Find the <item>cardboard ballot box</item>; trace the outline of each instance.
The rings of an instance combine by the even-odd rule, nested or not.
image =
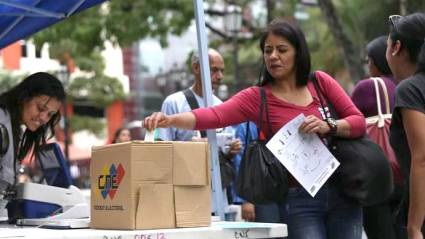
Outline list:
[[[211,197],[209,165],[209,148],[207,142],[169,142],[165,141],[157,142],[133,141],[129,142],[102,146],[93,148],[90,167],[91,185],[91,227],[103,229],[146,229],[188,227],[209,226],[211,218]]]

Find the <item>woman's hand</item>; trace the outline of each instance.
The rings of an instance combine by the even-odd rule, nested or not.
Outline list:
[[[242,213],[242,219],[244,219],[246,221],[254,221],[255,219],[255,207],[252,203],[246,202],[244,203],[243,203],[241,207]]]
[[[232,154],[233,156],[239,153],[242,147],[242,144],[239,138],[234,139],[230,144],[230,147],[229,154]]]
[[[320,135],[325,135],[330,132],[331,129],[329,125],[323,120],[313,115],[308,115],[310,116],[305,117],[304,122],[300,125],[299,130],[300,133],[316,133]]]
[[[152,115],[145,118],[142,126],[148,130],[149,131],[151,131],[156,128],[163,128],[174,127],[184,129],[190,129],[190,130],[194,129],[194,128],[196,121],[195,115],[191,112],[178,113],[178,114],[171,115],[167,115],[161,112],[154,112]]]
[[[164,128],[172,126],[172,120],[170,116],[168,116],[161,112],[155,112],[150,116],[146,117],[143,122],[143,127],[150,131],[154,130],[154,129],[159,127]]]

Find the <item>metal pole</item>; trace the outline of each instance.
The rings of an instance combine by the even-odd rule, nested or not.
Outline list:
[[[238,38],[236,30],[234,33],[233,40],[233,47],[234,53],[233,51],[234,69],[235,67],[234,71],[235,85],[236,91],[239,91],[241,86],[239,76],[238,53]]]
[[[204,13],[203,4],[203,0],[193,0],[195,8],[195,15],[197,34],[198,47],[200,60],[202,84],[203,90],[203,97],[206,107],[212,106],[212,88],[211,84],[209,64],[207,43]],[[212,210],[216,215],[220,216],[221,220],[224,220],[224,194],[222,189],[218,156],[217,142],[215,130],[208,130],[207,133],[208,140],[210,147],[211,156],[212,192]]]
[[[64,107],[64,151],[66,160],[69,160],[69,148],[68,131],[68,122],[67,105],[67,100],[65,96],[64,105],[63,103]]]
[[[66,160],[69,160],[69,142],[68,137],[69,139],[68,128],[69,128],[68,121],[68,108],[67,97],[65,94],[65,97],[63,105],[64,109],[63,114],[63,122],[64,142],[64,152]],[[67,66],[65,65],[61,65],[58,73],[58,77],[59,79],[62,83],[66,94],[69,77],[69,71]]]

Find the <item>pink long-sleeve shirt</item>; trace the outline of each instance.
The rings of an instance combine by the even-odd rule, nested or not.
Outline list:
[[[195,129],[201,130],[215,128],[219,128],[240,123],[248,120],[255,122],[259,127],[260,101],[260,87],[254,86],[240,92],[222,104],[208,108],[200,108],[192,111],[196,118],[196,122]],[[272,94],[270,86],[264,86],[265,90],[271,129],[273,135],[268,135],[268,128],[266,118],[264,113],[261,128],[267,138],[271,138],[280,128],[302,112],[305,116],[314,115],[324,119],[324,115],[321,114],[322,108],[316,91],[312,82],[310,80],[307,85],[310,92],[313,97],[313,101],[308,106],[300,106],[292,104],[276,97]],[[364,134],[366,127],[365,119],[362,113],[358,110],[349,97],[335,79],[323,72],[317,70],[316,77],[324,95],[326,95],[333,104],[336,111],[340,119],[344,119],[351,125],[350,137],[354,138]],[[326,106],[326,100],[323,99],[325,104]]]

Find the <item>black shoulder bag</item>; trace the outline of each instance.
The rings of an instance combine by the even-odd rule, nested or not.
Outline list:
[[[335,173],[337,178],[336,183],[345,195],[355,200],[364,206],[368,206],[383,202],[388,199],[393,190],[393,183],[391,167],[385,155],[379,146],[371,140],[365,135],[358,138],[351,138],[329,137],[327,139],[329,150],[340,163],[340,165]],[[335,119],[339,118],[332,103],[329,99],[321,90],[321,89],[314,72],[310,78],[311,78],[318,96],[323,111],[326,118],[328,118],[324,106],[322,97],[325,98],[330,114]]]
[[[254,204],[264,204],[277,202],[280,203],[284,201],[287,195],[288,189],[288,174],[285,168],[266,146],[264,139],[258,138],[258,139],[246,144],[245,150],[241,162],[236,182],[236,186],[237,194],[242,198]],[[268,136],[271,136],[271,129],[269,124],[268,107],[264,90],[261,86],[260,90],[261,98],[258,133],[260,134],[261,130],[264,108],[265,108],[268,126]],[[249,133],[249,125],[247,125],[247,137]]]
[[[2,124],[0,124],[0,157],[3,157],[6,153],[9,147],[9,135],[6,126]]]
[[[233,181],[235,176],[235,170],[233,167],[231,160],[227,159],[223,152],[222,153],[219,149],[218,154],[219,158],[220,172],[222,187],[223,189],[229,187]],[[199,108],[199,106],[193,93],[190,89],[184,89],[183,92],[188,103],[192,110]],[[207,137],[206,131],[200,131],[201,135],[202,139],[203,138]]]

